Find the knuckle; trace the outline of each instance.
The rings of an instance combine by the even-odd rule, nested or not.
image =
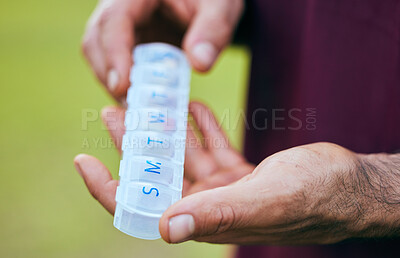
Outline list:
[[[100,196],[100,192],[98,190],[91,188],[89,188],[89,191],[92,196],[95,200],[99,201]]]
[[[107,40],[103,43],[103,48],[106,60],[112,62],[113,62],[114,59],[118,59],[121,60],[121,54],[125,50],[121,47],[127,45],[121,42],[123,42],[119,36],[118,38],[114,38]],[[123,61],[125,59],[123,58],[122,58]]]
[[[232,36],[233,28],[233,27],[230,22],[223,18],[216,18],[215,21],[212,21],[212,24],[214,24],[216,29],[215,31],[218,31],[218,38],[220,39],[218,43],[217,41],[216,44],[220,45],[221,48],[229,41]]]
[[[96,22],[100,27],[104,27],[114,15],[116,15],[114,10],[116,9],[111,5],[104,7],[100,14],[98,16],[96,20]]]
[[[99,27],[103,27],[107,26],[110,22],[116,19],[120,19],[122,17],[130,16],[129,8],[123,4],[116,2],[104,6],[101,11],[96,18],[95,22]]]
[[[236,216],[235,211],[231,205],[221,204],[212,210],[212,211],[216,224],[215,231],[213,232],[209,232],[212,234],[216,234],[225,232],[233,228],[234,224],[235,224]]]
[[[231,23],[227,17],[215,17],[213,23],[214,24],[218,27],[218,30],[223,34],[221,35],[225,36],[230,33],[233,29],[233,27],[231,24]]]
[[[94,46],[98,36],[98,32],[99,30],[97,24],[92,22],[93,20],[93,18],[92,18],[88,21],[84,35],[81,42],[81,49],[82,53],[86,56],[88,56],[91,48]]]

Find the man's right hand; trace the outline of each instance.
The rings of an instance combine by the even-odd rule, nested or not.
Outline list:
[[[107,88],[110,93],[119,101],[124,96],[129,86],[129,74],[132,63],[132,49],[135,44],[146,42],[161,41],[181,45],[186,53],[193,68],[200,72],[209,71],[219,54],[230,42],[234,30],[242,13],[243,7],[243,0],[100,0],[99,3],[88,22],[82,45],[83,52],[97,77]]]

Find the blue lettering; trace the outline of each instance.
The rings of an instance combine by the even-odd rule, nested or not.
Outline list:
[[[142,192],[147,195],[151,194],[151,193],[153,190],[156,191],[156,197],[159,196],[159,192],[158,189],[153,187],[154,188],[152,188],[147,192],[145,191],[145,187],[143,187]]]
[[[164,123],[165,121],[164,119],[165,115],[161,113],[151,113],[150,115],[150,119],[151,118],[154,120],[150,120],[149,123]]]
[[[164,141],[155,140],[151,140],[149,136],[148,138],[148,143],[147,141],[148,146],[151,142],[154,142],[162,144],[163,142]]]
[[[147,168],[143,171],[153,173],[160,174],[160,171],[155,171],[160,169],[161,163],[156,161],[154,165],[151,161],[147,160],[146,159],[146,163],[150,165],[151,166],[153,166],[148,168]]]
[[[159,71],[153,71],[153,75],[157,77],[166,78],[168,78],[168,75],[166,73]]]
[[[167,95],[165,94],[159,94],[155,91],[153,91],[152,94],[152,98],[159,97],[163,98],[167,98]]]
[[[165,59],[171,59],[175,60],[176,59],[172,53],[164,53],[160,52],[162,53],[157,53],[153,56],[152,61],[157,61]]]

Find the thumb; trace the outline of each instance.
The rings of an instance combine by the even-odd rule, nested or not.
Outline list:
[[[189,240],[198,240],[210,242],[222,242],[229,241],[229,239],[217,239],[223,233],[228,233],[237,228],[241,221],[248,219],[244,218],[248,216],[252,213],[248,211],[243,212],[243,207],[248,206],[248,196],[241,185],[235,184],[227,186],[204,191],[190,195],[182,199],[166,210],[160,220],[159,225],[160,234],[165,241],[169,243],[177,243]]]
[[[243,9],[243,0],[229,0],[217,1],[211,0],[209,1],[199,1],[199,5],[195,17],[191,23],[183,41],[183,48],[187,53],[192,66],[199,72],[204,72],[209,70],[224,47],[229,44],[234,30],[237,24]]]

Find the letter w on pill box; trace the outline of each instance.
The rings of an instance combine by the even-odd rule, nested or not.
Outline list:
[[[158,227],[159,220],[162,214],[168,207],[181,198],[183,177],[183,169],[185,149],[187,116],[189,99],[190,81],[190,66],[183,52],[174,46],[162,43],[150,43],[137,46],[134,51],[134,65],[131,72],[131,85],[128,91],[127,98],[128,107],[125,118],[126,131],[123,140],[122,147],[123,153],[119,171],[120,181],[116,195],[116,209],[114,219],[114,226],[121,231],[129,235],[143,239],[156,239],[160,238]]]

